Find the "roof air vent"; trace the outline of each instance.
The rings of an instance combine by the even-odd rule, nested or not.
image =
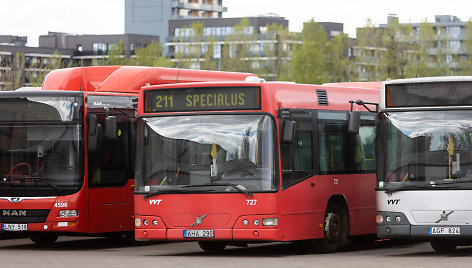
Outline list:
[[[326,90],[318,89],[316,89],[316,92],[318,100],[318,105],[328,106],[328,98]]]

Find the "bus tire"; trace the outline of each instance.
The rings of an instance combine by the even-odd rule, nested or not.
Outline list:
[[[198,241],[198,243],[201,249],[207,252],[213,252],[213,253],[217,252],[221,252],[225,249],[227,245],[226,242],[216,241]]]
[[[431,240],[430,243],[431,247],[438,253],[453,253],[455,250],[457,246],[457,243],[451,240],[445,240],[447,239],[440,240],[442,239],[439,239],[435,240]]]
[[[348,217],[347,210],[344,205],[340,204],[340,202],[329,202],[325,213],[324,228],[324,238],[315,240],[315,251],[322,253],[332,253],[337,251],[343,246],[347,243],[348,231]]]
[[[51,233],[32,233],[30,236],[30,238],[36,245],[41,246],[52,246],[57,239],[58,239],[59,235]]]

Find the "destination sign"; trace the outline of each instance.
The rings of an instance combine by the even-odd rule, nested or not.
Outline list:
[[[428,82],[416,83],[394,84],[387,84],[385,98],[386,107],[390,108],[399,107],[423,107],[446,106],[468,106],[472,105],[472,81],[450,81],[446,82]]]
[[[204,87],[200,88],[182,88],[164,89],[146,90],[144,94],[144,112],[148,113],[161,112],[203,111],[236,110],[257,110],[261,108],[260,91],[259,87]]]

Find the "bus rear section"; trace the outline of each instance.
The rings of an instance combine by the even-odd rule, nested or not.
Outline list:
[[[136,109],[139,89],[147,83],[160,84],[224,79],[241,80],[254,75],[245,74],[128,66],[109,66],[62,69],[53,71],[46,77],[42,89],[31,89],[0,93],[0,175],[0,225],[3,232],[19,231],[28,233],[36,244],[49,245],[61,235],[74,235],[126,236],[134,239],[134,210],[133,199],[136,132]]]
[[[349,100],[361,98],[373,102],[378,101],[380,83],[374,89],[352,84],[315,86],[315,85],[261,82],[192,83],[179,85],[153,86],[143,88],[138,105],[138,136],[135,199],[135,235],[137,240],[163,240],[198,241],[201,248],[207,251],[221,251],[228,245],[244,245],[248,243],[275,241],[304,241],[307,247],[326,252],[333,252],[347,244],[349,236],[375,233],[375,115],[361,109],[361,126],[358,135],[350,135],[347,131]]]
[[[471,200],[472,180],[472,130],[471,112],[472,102],[471,88],[472,77],[435,77],[425,78],[394,80],[385,82],[381,92],[378,134],[379,140],[379,170],[377,190],[377,233],[380,238],[393,238],[429,240],[433,249],[439,252],[453,252],[457,246],[472,245],[472,229],[470,225],[472,212]]]

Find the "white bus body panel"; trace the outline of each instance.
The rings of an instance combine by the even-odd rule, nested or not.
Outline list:
[[[472,191],[468,190],[412,190],[408,191],[400,191],[387,194],[383,191],[377,191],[377,236],[380,238],[407,238],[437,240],[438,239],[454,239],[458,244],[463,245],[472,243]]]

